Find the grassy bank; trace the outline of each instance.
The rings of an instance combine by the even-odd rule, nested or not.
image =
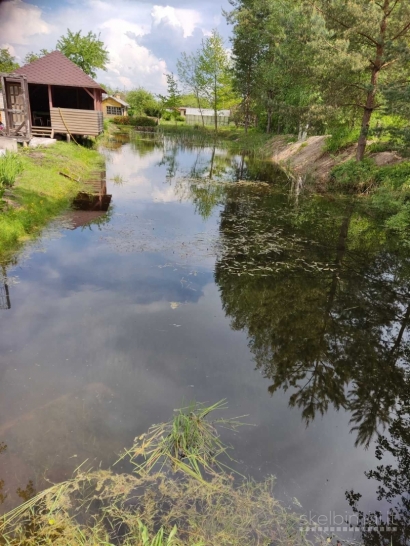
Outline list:
[[[267,155],[267,149],[264,145],[273,137],[252,128],[246,134],[244,128],[237,128],[233,126],[218,128],[217,134],[212,126],[188,125],[184,123],[175,124],[174,122],[161,121],[161,123],[156,129],[156,133],[171,136],[183,144],[202,145],[210,145],[215,144],[221,147],[226,146],[236,152],[244,152],[262,157]],[[134,127],[130,126],[120,125],[116,126],[113,122],[110,126],[115,126],[119,132],[134,130]],[[115,133],[110,129],[111,135]]]
[[[54,147],[40,149],[21,149],[18,154],[22,172],[18,175],[15,185],[6,191],[0,201],[0,258],[4,258],[15,251],[26,241],[37,236],[50,220],[67,208],[73,198],[82,186],[81,182],[87,178],[91,171],[101,167],[101,156],[97,151],[88,149],[72,144],[58,142]],[[65,177],[59,173],[67,174],[70,178]]]

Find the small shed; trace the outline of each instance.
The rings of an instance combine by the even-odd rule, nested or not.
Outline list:
[[[52,137],[56,134],[62,134],[78,136],[96,136],[103,132],[102,87],[59,51],[55,51],[8,74],[0,74],[4,105],[2,114],[6,122],[5,136],[16,138],[21,141],[28,141],[33,136]]]
[[[186,124],[193,125],[197,124],[202,125],[203,121],[205,125],[215,125],[215,114],[213,109],[186,108],[185,109]],[[225,126],[229,125],[230,119],[231,110],[218,110],[217,113],[217,120],[219,126]]]
[[[102,103],[103,107],[103,111],[104,117],[110,118],[118,116],[128,116],[128,109],[130,105],[126,102],[118,95],[113,96],[111,95],[103,95]]]

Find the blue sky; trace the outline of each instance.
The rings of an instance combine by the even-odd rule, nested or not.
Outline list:
[[[130,89],[141,85],[156,93],[164,90],[166,80],[164,74],[176,69],[175,62],[182,51],[193,52],[200,44],[202,39],[209,34],[214,27],[225,37],[227,49],[229,45],[229,29],[222,14],[222,9],[229,10],[230,5],[227,0],[45,0],[0,0],[0,47],[8,47],[20,63],[28,51],[37,51],[42,48],[53,49],[59,37],[69,28],[74,31],[81,30],[86,33],[90,30],[100,34],[110,53],[110,61],[107,72],[99,71],[97,81],[122,89]]]

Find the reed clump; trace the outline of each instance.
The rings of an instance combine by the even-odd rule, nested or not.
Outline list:
[[[26,546],[53,544],[57,546],[75,545],[166,546],[268,546],[274,544],[280,546],[297,546],[307,544],[306,538],[299,531],[299,518],[284,508],[272,495],[274,478],[270,477],[260,483],[247,479],[235,478],[216,463],[220,456],[226,456],[226,448],[218,438],[215,421],[211,423],[208,418],[210,412],[223,407],[220,403],[208,408],[196,405],[178,412],[172,421],[151,427],[146,435],[137,439],[132,449],[123,454],[122,459],[128,456],[134,465],[135,472],[118,474],[110,470],[83,472],[80,467],[74,477],[69,481],[53,486],[4,516],[0,521],[0,544]],[[230,422],[219,419],[219,424],[224,426]],[[235,429],[239,421],[233,420]]]

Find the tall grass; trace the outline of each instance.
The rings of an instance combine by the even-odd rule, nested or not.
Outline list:
[[[22,172],[23,168],[21,160],[17,153],[6,152],[5,155],[0,157],[0,197],[1,197],[5,189],[13,186],[15,182],[18,175]]]

